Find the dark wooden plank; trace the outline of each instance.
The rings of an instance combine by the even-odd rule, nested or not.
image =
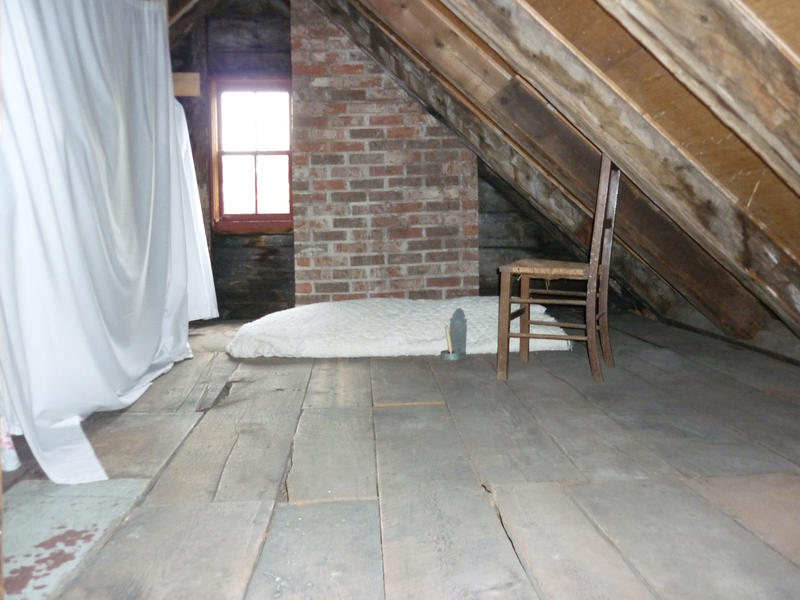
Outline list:
[[[264,546],[247,591],[246,599],[259,600],[266,598],[337,598],[378,600],[384,597],[380,529],[377,501],[331,502],[300,506],[280,505],[276,508]]]

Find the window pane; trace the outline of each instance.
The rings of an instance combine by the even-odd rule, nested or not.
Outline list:
[[[289,151],[290,111],[289,92],[272,92],[258,92],[256,101],[257,121],[257,151]]]
[[[252,151],[256,149],[256,96],[254,92],[228,91],[222,93],[220,102],[221,120],[221,142],[223,151]]]
[[[222,159],[223,204],[224,214],[255,214],[255,186],[254,155],[224,155]]]
[[[289,161],[286,155],[257,156],[258,190],[258,214],[290,214],[289,185]]]

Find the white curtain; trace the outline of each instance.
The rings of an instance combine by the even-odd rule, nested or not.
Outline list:
[[[105,474],[82,431],[80,421],[94,411],[124,408],[137,399],[156,376],[191,354],[188,344],[188,319],[216,317],[216,305],[185,120],[173,97],[166,19],[162,3],[143,0],[0,0],[0,69],[2,96],[0,143],[0,407],[13,433],[23,433],[41,467],[53,481],[68,484],[105,479]]]

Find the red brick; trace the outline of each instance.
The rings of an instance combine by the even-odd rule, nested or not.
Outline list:
[[[336,141],[330,143],[330,148],[332,152],[360,152],[364,151],[365,147],[365,142],[347,141]]]
[[[295,294],[308,294],[312,292],[312,284],[307,282],[295,282]]]
[[[395,228],[387,230],[389,239],[408,239],[421,238],[423,234],[423,228],[407,227],[405,228]]]
[[[301,75],[315,75],[319,76],[327,74],[327,65],[314,65],[294,63],[292,66],[292,72],[294,76]]]
[[[342,190],[347,188],[347,182],[342,179],[337,179],[333,180],[315,180],[313,183],[313,189],[320,191],[325,190]]]
[[[418,133],[418,128],[411,126],[406,126],[402,127],[398,127],[388,128],[386,131],[386,137],[390,139],[405,138],[410,138],[415,137]]]
[[[404,123],[404,115],[400,114],[391,114],[389,115],[376,115],[370,116],[369,120],[369,124],[374,126],[387,125],[400,125]]]
[[[330,68],[330,74],[359,74],[364,72],[364,63],[360,64],[332,64]]]
[[[426,287],[439,287],[437,288],[456,287],[462,283],[460,277],[430,277],[425,280]]]

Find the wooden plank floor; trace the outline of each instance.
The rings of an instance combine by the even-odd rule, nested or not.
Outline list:
[[[226,323],[192,329],[191,341],[196,357],[164,375],[127,411],[90,417],[85,427],[113,481],[138,483],[133,499],[105,520],[108,529],[50,572],[41,564],[7,598],[175,599],[346,598],[382,599],[514,598],[579,599],[588,598],[743,599],[800,598],[800,367],[714,339],[629,315],[613,318],[612,339],[618,364],[600,385],[592,382],[583,346],[571,352],[533,353],[530,364],[520,365],[513,354],[508,382],[495,380],[494,356],[470,356],[456,363],[433,357],[362,359],[270,359],[234,361],[223,350],[236,327]],[[60,496],[29,464],[12,482],[12,501],[24,507],[26,488],[36,488],[36,507]],[[54,500],[36,534],[48,539],[47,523],[77,531],[94,521],[85,510],[63,510]],[[32,516],[16,519],[13,509],[6,516],[6,540],[25,539]]]

